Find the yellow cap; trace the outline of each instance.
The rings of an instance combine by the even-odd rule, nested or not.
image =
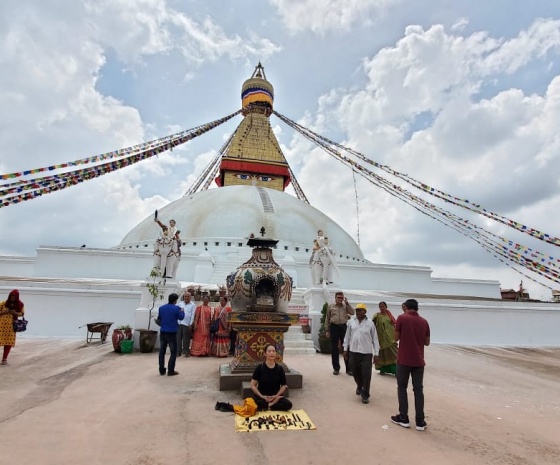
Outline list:
[[[367,308],[365,304],[363,303],[358,303],[355,308],[357,309],[361,309],[367,312]]]

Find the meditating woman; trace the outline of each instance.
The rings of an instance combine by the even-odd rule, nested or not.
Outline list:
[[[13,328],[13,323],[15,319],[24,315],[24,306],[23,302],[19,300],[19,290],[12,290],[9,294],[7,301],[0,302],[0,343],[3,347],[3,353],[1,365],[8,365],[7,359],[11,349],[15,345],[16,339],[16,333]]]
[[[379,341],[380,349],[375,368],[382,374],[389,373],[396,374],[396,368],[398,345],[394,338],[394,332],[395,318],[388,309],[385,301],[379,303],[380,311],[374,315],[373,320],[377,333]]]
[[[265,348],[265,361],[256,367],[252,376],[251,384],[251,388],[253,392],[253,397],[257,405],[259,410],[272,410],[287,411],[292,408],[292,403],[283,395],[287,388],[286,374],[282,366],[276,363],[276,350],[274,344],[267,344]]]
[[[227,316],[232,310],[228,304],[226,295],[225,296],[220,297],[220,303],[214,310],[214,319],[219,321],[218,330],[212,335],[211,352],[212,356],[219,357],[226,357],[229,355],[230,347],[230,324],[227,320]]]

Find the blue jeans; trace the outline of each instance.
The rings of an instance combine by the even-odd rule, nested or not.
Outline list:
[[[160,338],[159,361],[159,367],[160,373],[165,373],[165,357],[168,344],[170,348],[170,356],[168,364],[168,373],[175,371],[175,366],[177,354],[177,332],[160,332]]]
[[[399,412],[401,415],[408,416],[408,403],[407,390],[409,377],[412,377],[413,392],[414,390],[415,405],[416,421],[424,421],[424,406],[423,383],[424,367],[414,367],[397,364],[396,376],[397,380],[398,392]]]

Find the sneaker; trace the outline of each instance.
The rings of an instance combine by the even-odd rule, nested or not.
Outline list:
[[[393,423],[405,428],[409,428],[410,424],[408,416],[402,415],[403,414],[399,414],[394,416],[393,417],[392,415],[391,420]]]
[[[419,431],[424,431],[427,427],[428,426],[426,422],[424,420],[418,421],[417,419],[416,424],[416,430]]]
[[[355,392],[357,396],[358,395],[361,395],[362,393],[362,389],[361,387],[357,387]]]
[[[369,404],[369,398],[366,397],[362,395],[362,403],[365,404]]]
[[[333,375],[339,375],[339,370],[334,369],[336,370],[333,371]]]

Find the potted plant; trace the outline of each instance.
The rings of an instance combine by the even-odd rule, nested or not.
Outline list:
[[[321,313],[321,325],[319,330],[318,337],[319,347],[320,353],[329,354],[332,352],[331,346],[331,342],[330,337],[327,337],[326,334],[327,329],[326,326],[326,314],[328,307],[328,303],[324,303]]]
[[[301,314],[298,320],[304,334],[308,334],[311,333],[311,327],[309,323],[309,318],[307,314]]]
[[[150,272],[150,276],[146,285],[146,286],[151,297],[151,303],[148,314],[148,329],[141,329],[137,330],[139,333],[139,342],[140,352],[145,353],[151,353],[154,349],[157,338],[158,331],[152,330],[150,329],[153,315],[153,310],[157,301],[163,299],[163,292],[161,292],[159,287],[163,283],[161,273],[158,267],[154,267]]]
[[[132,340],[133,335],[132,332],[132,328],[128,325],[121,325],[114,329],[112,335],[112,342],[114,351],[120,353],[121,349],[120,343],[124,340]]]

